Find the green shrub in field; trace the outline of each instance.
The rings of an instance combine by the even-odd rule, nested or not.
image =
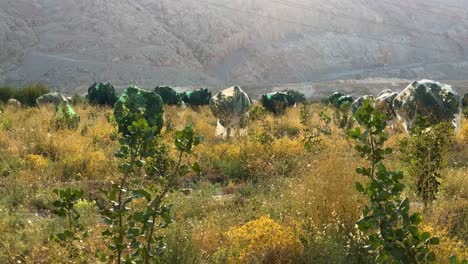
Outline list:
[[[289,97],[288,101],[293,105],[297,103],[305,103],[307,100],[306,96],[302,93],[298,91],[289,89],[284,90],[282,91],[287,93]]]
[[[180,177],[188,173],[190,166],[182,163],[184,156],[191,153],[193,147],[200,143],[201,138],[195,135],[193,129],[189,126],[176,133],[174,143],[178,153],[178,158],[173,162],[165,162],[161,169],[160,158],[168,159],[170,158],[159,156],[161,152],[158,144],[156,131],[161,128],[154,126],[150,126],[144,118],[140,118],[132,123],[127,129],[129,133],[122,135],[120,148],[116,155],[121,161],[119,167],[121,174],[120,180],[107,190],[103,190],[107,204],[101,207],[100,212],[108,228],[101,234],[109,238],[111,242],[107,247],[113,253],[109,256],[101,255],[102,260],[119,263],[130,263],[134,261],[138,263],[154,263],[166,248],[164,238],[157,233],[165,228],[172,222],[171,215],[172,204],[164,204],[165,196],[174,186]],[[143,172],[151,167],[150,171],[156,171],[161,172],[155,175],[156,179],[145,188],[133,188],[131,182],[142,177]],[[134,208],[133,200],[143,200],[146,205],[142,211]],[[198,163],[190,167],[195,171],[199,172]],[[169,163],[170,168],[166,167]]]
[[[89,234],[89,229],[82,224],[80,220],[82,216],[77,208],[77,205],[83,202],[84,191],[80,189],[65,188],[67,189],[56,189],[53,191],[57,196],[58,199],[53,202],[54,209],[52,212],[57,216],[63,219],[66,223],[63,231],[51,236],[51,238],[58,242],[63,247],[67,249],[69,258],[78,258],[85,259],[89,258],[79,245],[81,241],[87,238]]]
[[[361,157],[369,161],[371,167],[360,167],[355,170],[369,180],[363,185],[356,181],[356,189],[361,193],[367,196],[370,203],[363,208],[363,217],[357,221],[358,228],[367,234],[367,248],[377,251],[376,263],[435,263],[436,256],[429,246],[439,244],[439,239],[431,236],[428,232],[421,232],[419,226],[422,221],[422,215],[418,213],[410,214],[410,202],[408,198],[401,198],[404,185],[401,181],[403,177],[403,173],[399,171],[388,171],[383,163],[385,156],[391,153],[392,149],[382,147],[388,138],[384,130],[387,125],[385,115],[379,112],[371,104],[368,99],[353,115],[364,130],[359,127],[349,131],[349,136],[359,142],[355,147]]]
[[[80,121],[80,117],[68,102],[64,102],[57,106],[57,109],[54,121],[55,121],[55,125],[57,129],[76,129],[78,126]]]
[[[15,89],[11,87],[6,86],[4,87],[0,87],[0,100],[1,102],[6,103],[9,99],[14,98],[16,93],[14,92],[16,91]]]
[[[50,93],[50,89],[46,85],[40,84],[34,84],[32,85],[27,85],[22,87],[15,92],[15,96],[14,98],[21,102],[22,105],[31,106],[36,106],[36,99],[41,96],[45,94]]]
[[[160,96],[165,104],[170,105],[176,105],[180,103],[182,98],[182,94],[179,93],[170,87],[166,86],[158,86],[154,88],[154,92]]]
[[[135,86],[131,86],[126,89],[116,103],[114,107],[114,116],[119,128],[119,132],[127,135],[131,134],[128,128],[133,123],[143,117],[150,127],[156,127],[155,134],[159,134],[163,126],[163,102],[160,96],[154,92],[150,92],[139,88]]]
[[[325,111],[321,111],[319,115],[320,119],[320,124],[314,126],[310,129],[310,115],[311,117],[310,109],[308,104],[302,104],[300,111],[300,123],[307,127],[303,131],[303,139],[302,141],[306,150],[310,152],[315,150],[316,151],[321,148],[320,143],[321,145],[320,135],[331,135],[331,130],[330,126],[331,118],[327,115]]]
[[[13,98],[18,100],[22,105],[31,106],[36,106],[36,99],[41,96],[50,92],[50,89],[46,86],[42,84],[34,84],[30,85],[26,85],[22,87],[17,88],[9,87],[0,87],[0,101],[6,103],[8,100]]]
[[[18,158],[12,157],[1,157],[2,162],[0,164],[0,177],[5,177],[24,168],[25,164],[24,160]]]
[[[263,107],[269,111],[276,115],[281,115],[285,113],[287,107],[295,104],[289,101],[293,99],[285,92],[274,92],[276,93],[271,93],[263,94],[261,97],[260,101]]]
[[[56,237],[59,241],[64,242],[70,240],[77,239],[76,235],[78,231],[83,230],[83,226],[78,221],[81,216],[77,210],[76,210],[75,206],[82,198],[84,194],[84,191],[80,189],[74,189],[69,188],[65,189],[55,189],[54,192],[59,198],[53,202],[54,208],[53,213],[58,216],[66,219],[67,223],[67,228],[62,232],[57,234]]]
[[[116,91],[114,87],[109,83],[94,83],[93,85],[88,88],[87,98],[90,104],[95,105],[99,105],[103,106],[107,105],[109,106],[113,106],[118,99],[118,96]]]
[[[196,106],[209,105],[209,102],[212,96],[211,91],[205,88],[200,88],[192,91],[186,92],[184,92],[181,96],[182,101],[191,106]]]
[[[337,127],[341,129],[348,130],[352,128],[354,124],[354,119],[352,114],[351,113],[351,105],[347,103],[343,103],[338,106],[334,109],[333,117],[333,121]]]
[[[432,127],[430,125],[429,118],[418,116],[415,121],[409,138],[405,138],[400,144],[401,158],[408,166],[410,175],[416,179],[417,195],[423,200],[425,208],[435,199],[439,190],[440,180],[442,176],[441,171],[446,166],[450,149],[454,142],[454,134],[452,125],[448,123],[440,123]]]

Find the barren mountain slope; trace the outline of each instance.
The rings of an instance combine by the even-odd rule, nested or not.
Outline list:
[[[118,85],[133,83],[145,86],[153,86],[162,83],[179,86],[196,86],[221,87],[230,83],[271,85],[285,83],[296,83],[347,78],[379,77],[453,79],[467,79],[468,19],[468,2],[459,0],[444,0],[447,6],[421,0],[237,0],[226,1],[218,0],[59,0],[0,0],[0,83],[19,83],[41,81],[63,90],[73,91],[96,81],[111,81]]]

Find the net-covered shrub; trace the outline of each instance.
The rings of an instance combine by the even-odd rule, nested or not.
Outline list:
[[[67,129],[76,129],[78,126],[80,121],[80,117],[68,102],[62,102],[57,108],[56,114],[55,117],[55,124],[56,128]]]
[[[274,92],[276,93],[271,93],[263,94],[261,97],[261,103],[264,108],[276,115],[280,115],[285,113],[287,107],[291,105],[289,97],[287,93],[283,92]]]
[[[195,90],[188,92],[183,93],[182,97],[182,101],[189,105],[193,106],[197,106],[208,105],[210,100],[212,96],[211,91],[205,88],[200,88]]]
[[[116,103],[114,107],[114,116],[119,128],[119,131],[125,135],[131,134],[128,128],[132,123],[142,118],[144,118],[150,127],[156,127],[155,134],[159,134],[163,126],[163,102],[160,96],[155,93],[141,89],[135,86],[131,86],[126,89]]]
[[[301,92],[295,90],[287,89],[287,90],[282,91],[287,93],[290,104],[291,105],[293,105],[297,103],[303,103],[307,101],[305,94],[304,94]]]
[[[172,88],[167,86],[158,86],[154,88],[154,92],[160,96],[161,96],[162,100],[163,100],[164,104],[171,105],[176,105],[180,103],[182,95],[176,91]]]
[[[88,92],[87,97],[90,104],[105,106],[103,105],[113,106],[118,99],[118,96],[116,91],[114,87],[109,83],[94,83],[93,85],[88,88]]]

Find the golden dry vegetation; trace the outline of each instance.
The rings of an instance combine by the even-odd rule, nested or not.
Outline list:
[[[193,109],[189,108],[165,107],[165,127],[161,135],[165,141],[172,142],[173,134],[187,124],[192,124],[197,134],[205,136],[202,144],[196,147],[194,159],[200,164],[202,175],[189,175],[179,181],[180,191],[171,192],[167,199],[174,204],[173,216],[175,220],[164,232],[168,244],[166,253],[161,258],[161,263],[373,263],[372,257],[363,248],[362,234],[356,229],[355,221],[360,217],[365,198],[355,190],[355,182],[365,180],[356,174],[355,168],[363,164],[353,148],[353,142],[347,139],[345,131],[331,124],[332,135],[320,135],[320,141],[308,152],[304,147],[303,136],[305,127],[300,123],[300,107],[289,109],[285,115],[276,118],[268,114],[257,118],[249,124],[249,135],[238,139],[222,140],[215,137],[216,120],[207,107]],[[96,203],[100,198],[99,188],[118,178],[117,162],[113,156],[119,145],[111,108],[96,108],[85,104],[74,107],[82,118],[77,130],[56,130],[53,124],[54,108],[2,109],[0,129],[0,263],[98,263],[96,252],[105,249],[105,241],[101,234],[102,222],[98,215]],[[424,214],[424,228],[441,238],[441,244],[435,249],[440,263],[448,263],[449,256],[454,254],[467,259],[468,227],[468,122],[465,118],[461,134],[456,139],[436,202]],[[63,229],[64,222],[52,215],[53,188],[78,187],[85,190],[85,199],[76,206],[82,215],[81,222],[91,230],[88,238],[74,242],[80,253],[71,255],[68,249],[50,239],[51,235]],[[322,123],[319,117],[320,111],[333,111],[319,104],[312,104],[308,122],[311,126]],[[405,195],[411,198],[414,210],[420,208],[420,203],[414,193],[414,179],[406,176]],[[396,151],[385,162],[391,169],[406,170]],[[388,145],[396,150],[400,141],[406,133],[390,131]]]

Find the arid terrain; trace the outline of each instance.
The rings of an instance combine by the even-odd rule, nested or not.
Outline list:
[[[68,92],[77,90],[83,92],[93,82],[109,81],[118,86],[134,84],[144,87],[152,87],[162,84],[174,86],[202,86],[217,89],[233,84],[259,86],[266,86],[290,83],[305,83],[347,79],[382,78],[453,80],[466,80],[468,69],[467,55],[468,39],[468,4],[461,0],[445,0],[446,6],[421,0],[401,1],[378,0],[374,1],[334,1],[315,0],[303,1],[237,0],[228,2],[183,0],[139,0],[135,1],[113,0],[58,1],[48,0],[0,0],[0,84],[18,84],[42,82],[57,90]]]

